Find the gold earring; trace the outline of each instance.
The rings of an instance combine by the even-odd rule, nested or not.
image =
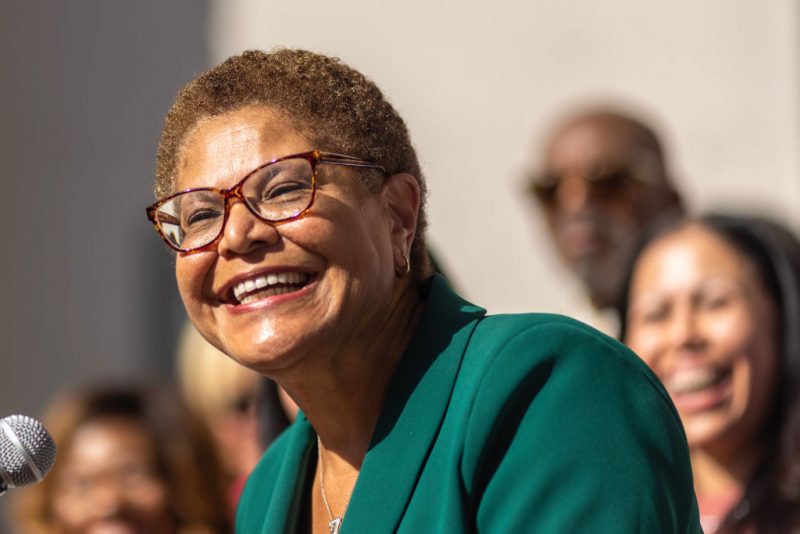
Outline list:
[[[396,274],[401,278],[405,277],[409,275],[411,270],[410,259],[408,255],[404,252],[401,252],[405,264],[402,270],[396,270]]]

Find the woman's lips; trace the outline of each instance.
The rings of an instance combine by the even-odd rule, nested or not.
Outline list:
[[[313,290],[317,283],[317,276],[313,273],[295,273],[302,274],[301,283],[278,283],[264,287],[256,287],[250,292],[240,293],[241,301],[233,296],[225,306],[230,312],[235,314],[242,313],[287,302],[304,296]]]
[[[241,281],[234,285],[231,290],[235,300],[242,304],[246,304],[269,297],[288,293],[299,290],[310,282],[314,277],[314,273],[294,271],[276,272],[263,273]]]
[[[724,369],[712,366],[704,366],[677,370],[672,372],[665,380],[665,385],[677,409],[684,414],[696,413],[712,409],[717,407],[729,399],[732,385],[731,372],[730,368]]]

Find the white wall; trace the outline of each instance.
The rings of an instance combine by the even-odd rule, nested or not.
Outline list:
[[[546,310],[571,311],[568,296],[576,290],[554,257],[537,212],[521,193],[521,176],[549,124],[573,104],[601,99],[630,103],[662,131],[679,181],[694,208],[752,205],[795,224],[800,222],[800,178],[798,166],[798,14],[792,0],[757,2],[742,0],[678,0],[657,3],[634,0],[549,2],[498,0],[493,2],[412,0],[381,2],[363,0],[268,2],[254,0],[215,0],[212,4],[211,53],[215,61],[248,48],[304,47],[339,56],[374,79],[408,122],[430,184],[431,240],[455,282],[468,297],[494,311]]]

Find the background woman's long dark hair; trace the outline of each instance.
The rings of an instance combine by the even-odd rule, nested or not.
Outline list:
[[[776,534],[789,532],[793,527],[800,527],[800,256],[800,243],[792,233],[777,223],[759,217],[713,214],[694,220],[672,220],[648,232],[630,263],[621,300],[617,307],[621,323],[620,340],[626,336],[629,290],[636,259],[651,241],[674,231],[687,224],[697,224],[718,234],[753,263],[779,314],[778,334],[779,366],[778,387],[774,393],[772,409],[768,420],[763,426],[762,442],[765,448],[762,463],[746,485],[742,499],[730,512],[723,523],[722,532],[734,533],[741,532],[747,525],[754,525],[760,534]]]

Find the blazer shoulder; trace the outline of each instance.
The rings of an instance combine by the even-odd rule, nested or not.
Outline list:
[[[621,343],[583,323],[562,316],[543,314],[522,315],[488,316],[475,330],[463,359],[458,401],[467,405],[463,413],[461,471],[467,493],[477,502],[479,526],[494,524],[500,519],[539,532],[597,532],[630,531],[688,532],[697,519],[686,440],[677,412],[662,385],[642,361]],[[515,513],[525,499],[535,502],[560,502],[549,514],[543,513],[532,523],[529,515]],[[508,486],[519,486],[521,492],[514,500],[506,496]],[[619,488],[637,488],[634,496]],[[564,523],[565,517],[574,522],[569,529]]]
[[[599,426],[608,428],[627,423],[624,419],[639,419],[645,425],[668,425],[678,443],[685,443],[685,437],[678,413],[663,386],[644,362],[622,343],[577,320],[555,314],[517,314],[488,316],[477,326],[465,353],[459,378],[459,400],[468,405],[465,422],[468,442],[480,448],[485,439],[501,425],[519,426],[524,413],[532,413],[557,426],[559,418],[567,413],[567,408],[571,407],[582,416],[572,423],[580,426],[591,420]],[[532,428],[518,427],[523,434]]]
[[[591,374],[597,377],[611,376],[619,380],[632,380],[653,391],[664,400],[677,419],[677,415],[668,396],[660,382],[645,363],[628,348],[617,340],[580,321],[562,315],[542,313],[491,315],[483,318],[477,326],[467,349],[464,371],[476,373],[483,379],[477,387],[496,386],[495,381],[505,381],[516,382],[536,368],[557,369],[559,374]]]

